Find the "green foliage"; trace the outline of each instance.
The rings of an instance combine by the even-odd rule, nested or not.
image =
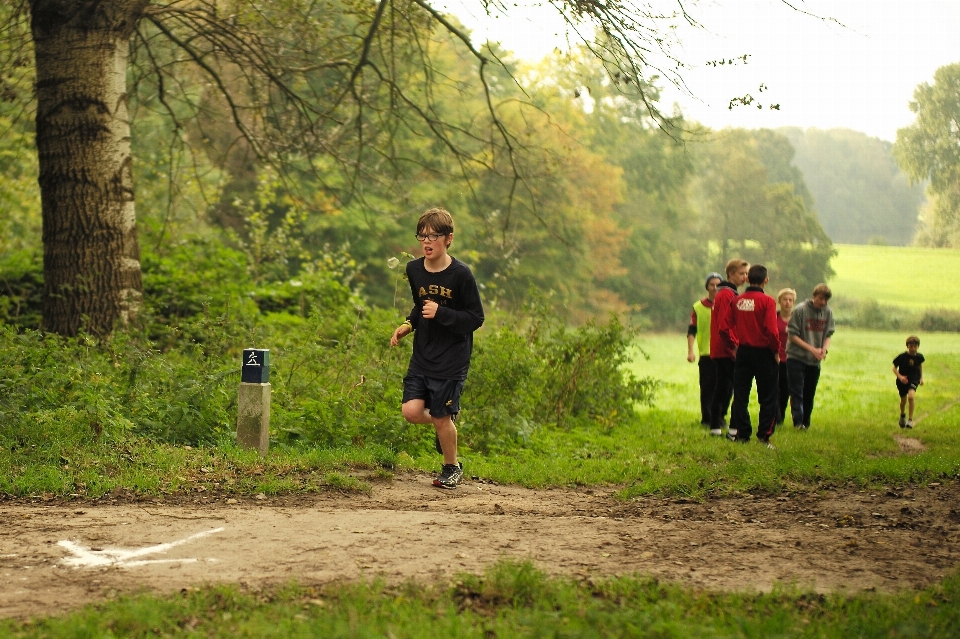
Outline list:
[[[937,308],[931,308],[924,311],[920,319],[919,326],[921,330],[925,331],[948,332],[960,332],[960,311],[955,309]]]
[[[728,129],[717,133],[701,154],[698,193],[704,213],[702,221],[704,241],[709,240],[718,250],[710,254],[719,272],[729,258],[740,257],[752,263],[762,263],[769,268],[772,290],[787,286],[797,289],[801,296],[832,275],[830,261],[836,253],[829,238],[805,202],[809,198],[801,176],[790,164],[792,150],[787,140],[774,132]]]
[[[504,561],[486,569],[482,575],[458,574],[449,583],[409,582],[389,585],[381,581],[303,587],[293,583],[254,592],[231,586],[209,586],[172,595],[141,594],[125,596],[63,615],[26,621],[8,620],[0,621],[0,632],[15,639],[131,636],[142,637],[398,637],[455,636],[467,639],[490,637],[715,637],[719,638],[764,637],[846,639],[850,637],[910,636],[927,638],[954,636],[960,631],[960,579],[955,574],[924,590],[899,593],[817,593],[794,586],[779,586],[769,593],[698,590],[637,575],[581,579],[551,577],[531,564]]]
[[[813,198],[813,204],[808,203],[808,208],[816,210],[819,221],[833,242],[851,244],[885,244],[901,246],[911,244],[915,235],[919,210],[924,200],[924,188],[919,185],[911,185],[908,178],[899,168],[894,158],[891,143],[849,129],[783,128],[776,131],[788,138],[797,152],[793,163],[800,170]]]
[[[923,216],[924,225],[918,237],[918,244],[939,247],[960,247],[960,143],[960,132],[956,124],[960,118],[960,63],[954,63],[935,70],[933,84],[923,83],[916,88],[910,108],[916,115],[915,123],[898,131],[894,154],[901,167],[913,182],[931,181],[928,190],[932,204]]]

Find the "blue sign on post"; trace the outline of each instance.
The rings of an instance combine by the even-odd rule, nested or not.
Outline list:
[[[262,384],[269,383],[269,374],[270,370],[269,359],[269,349],[244,349],[243,356],[241,382]]]

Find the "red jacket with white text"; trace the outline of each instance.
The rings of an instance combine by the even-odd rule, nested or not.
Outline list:
[[[763,289],[757,286],[749,286],[746,291],[735,299],[732,306],[733,330],[739,344],[759,348],[767,348],[778,354],[780,347],[779,328],[777,322],[777,312],[775,299],[764,293]]]

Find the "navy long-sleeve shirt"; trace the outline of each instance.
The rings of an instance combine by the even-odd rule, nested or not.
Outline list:
[[[412,293],[413,307],[407,318],[412,324],[414,332],[413,350],[407,374],[418,374],[437,379],[466,379],[472,354],[473,334],[484,323],[484,314],[477,283],[469,267],[454,258],[448,268],[436,273],[428,272],[424,265],[424,257],[407,263],[406,270]],[[430,320],[422,317],[423,303],[428,299],[436,302],[438,307],[435,317]]]

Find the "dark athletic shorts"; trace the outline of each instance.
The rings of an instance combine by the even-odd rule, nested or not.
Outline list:
[[[430,378],[419,374],[408,374],[404,379],[402,403],[406,403],[411,400],[418,399],[424,400],[425,406],[433,417],[442,417],[448,415],[456,416],[460,409],[459,403],[465,380],[447,380]]]
[[[908,384],[904,384],[897,380],[896,381],[897,389],[901,398],[906,397],[908,394],[909,390],[917,390],[919,384],[908,380]]]

